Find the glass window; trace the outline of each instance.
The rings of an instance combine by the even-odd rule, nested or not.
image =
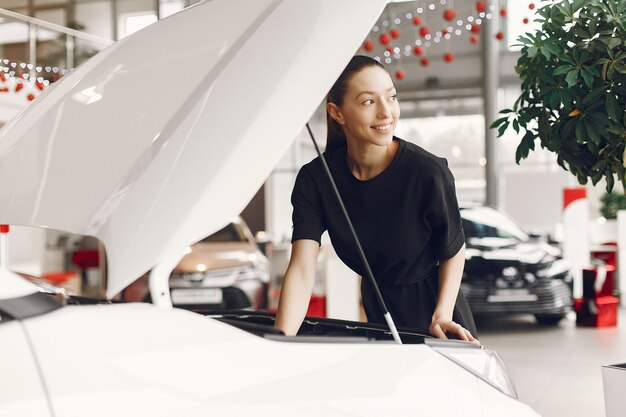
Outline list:
[[[503,213],[486,207],[466,209],[461,211],[463,226],[466,238],[496,238],[515,239],[521,241],[529,240],[528,236],[516,223]]]
[[[484,115],[478,114],[447,116],[446,114],[433,117],[428,117],[401,119],[396,131],[396,135],[419,146],[440,157],[446,158],[456,181],[457,198],[462,201],[483,201],[485,192],[485,164]]]
[[[164,18],[177,12],[185,8],[185,0],[160,0],[160,18]]]
[[[146,11],[144,12],[121,14],[119,17],[120,24],[119,26],[120,30],[119,37],[120,39],[140,30],[149,25],[157,21],[157,17],[155,11]]]
[[[205,238],[201,242],[205,243],[228,242],[247,242],[246,236],[240,226],[234,223],[231,223],[225,227],[217,232]]]
[[[107,1],[94,1],[77,3],[75,7],[75,18],[77,25],[77,29],[85,32],[91,34],[109,39],[113,39],[113,30],[112,26],[113,12],[111,2]]]
[[[28,42],[28,38],[29,32],[28,25],[20,22],[11,22],[9,21],[4,23],[0,24],[0,37],[2,44],[6,45],[7,44],[24,43]]]
[[[66,11],[64,7],[59,7],[59,8],[40,10],[34,12],[34,17],[41,20],[62,26],[67,26],[66,15]]]

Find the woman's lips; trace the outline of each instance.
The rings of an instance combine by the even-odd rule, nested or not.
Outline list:
[[[393,123],[389,123],[387,124],[381,125],[371,126],[372,129],[379,133],[388,133],[390,132],[393,125]]]

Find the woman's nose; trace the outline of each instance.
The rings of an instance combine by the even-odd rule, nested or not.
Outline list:
[[[391,110],[389,107],[389,105],[383,102],[382,104],[381,102],[378,108],[378,117],[382,119],[384,119],[388,118],[391,114]]]

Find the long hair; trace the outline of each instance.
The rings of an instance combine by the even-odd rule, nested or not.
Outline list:
[[[364,68],[372,66],[377,66],[384,69],[383,65],[376,60],[370,57],[362,55],[355,55],[350,61],[328,93],[326,103],[333,103],[339,107],[343,106],[343,101],[347,91],[348,83],[353,76]],[[346,137],[342,126],[333,119],[327,111],[327,141],[325,150],[329,151],[346,145]]]

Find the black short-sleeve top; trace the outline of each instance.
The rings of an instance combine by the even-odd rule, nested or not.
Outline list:
[[[396,154],[388,167],[376,177],[362,181],[353,176],[347,164],[345,147],[324,153],[326,159],[376,280],[381,285],[397,285],[414,283],[430,275],[435,269],[439,261],[451,258],[460,250],[464,242],[464,235],[455,191],[454,178],[447,165],[447,161],[430,153],[416,145],[394,137],[399,143]],[[319,157],[300,168],[291,197],[293,208],[293,227],[292,242],[301,239],[310,239],[319,242],[324,231],[328,230],[333,247],[342,261],[359,275],[364,276],[364,269],[349,230]]]

